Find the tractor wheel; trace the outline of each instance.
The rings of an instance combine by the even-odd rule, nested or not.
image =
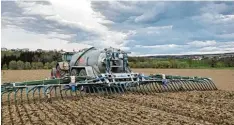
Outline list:
[[[71,74],[71,76],[77,76],[78,75],[78,71],[76,69],[72,69]]]
[[[60,77],[64,77],[66,75],[66,71],[62,70],[61,70],[60,66],[57,66],[56,69],[59,73],[60,75]]]
[[[81,69],[79,73],[79,76],[87,76],[86,70],[85,69]]]
[[[56,68],[52,68],[51,73],[51,79],[57,78],[56,77],[56,70],[57,72]]]

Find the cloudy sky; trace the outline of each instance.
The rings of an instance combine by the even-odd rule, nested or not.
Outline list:
[[[180,54],[211,53],[234,52],[234,2],[206,2],[202,1],[190,2],[169,2],[143,1],[139,2],[133,1],[129,2],[125,1],[114,1],[106,2],[102,1],[74,0],[53,0],[49,1],[34,2],[30,1],[23,2],[17,1],[1,1],[1,46],[9,48],[26,48],[35,49],[39,48],[46,49],[64,49],[68,51],[93,46],[100,48],[113,46],[112,47],[120,48],[127,51],[131,51],[133,55],[169,54]]]

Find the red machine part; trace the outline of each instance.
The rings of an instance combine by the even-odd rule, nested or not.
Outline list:
[[[53,68],[51,72],[51,78],[61,78],[61,74],[60,74],[59,70],[58,70],[55,68]]]
[[[80,58],[79,61],[79,63],[84,63],[84,59],[82,58]]]

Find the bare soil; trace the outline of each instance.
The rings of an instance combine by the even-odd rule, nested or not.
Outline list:
[[[234,125],[234,70],[227,70],[187,69],[132,69],[136,72],[141,72],[146,74],[157,73],[161,73],[174,75],[195,76],[211,77],[220,90],[216,91],[201,91],[179,92],[151,93],[146,95],[140,94],[118,94],[102,96],[100,95],[82,95],[74,96],[76,98],[69,99],[67,98],[63,100],[61,99],[53,98],[52,104],[44,102],[44,99],[37,101],[34,104],[33,101],[8,105],[6,103],[2,103],[2,116],[1,120],[3,125],[14,124],[55,124],[60,125],[67,124],[71,125],[84,124],[125,124],[134,125],[138,124],[147,125],[162,125],[166,124],[179,125],[183,124],[200,125],[211,125],[215,124],[226,125]],[[50,70],[10,71],[2,71],[2,82],[31,80],[40,79],[46,79],[50,74]],[[1,99],[6,100],[6,96]]]
[[[132,125],[139,124],[147,125],[152,124],[179,124],[205,124],[209,125],[216,124],[222,124],[229,125],[234,124],[234,92],[217,91],[215,92],[209,91],[211,92],[198,92],[174,93],[159,93],[151,95],[128,94],[120,95],[121,94],[105,96],[87,96],[83,98],[80,97],[76,100],[64,99],[66,100],[54,100],[51,104],[44,101],[37,103],[26,103],[14,105],[2,105],[2,125],[13,124],[73,124],[128,124]],[[183,97],[179,99],[178,94]]]
[[[3,83],[6,82],[19,82],[26,81],[35,80],[39,80],[47,78],[51,77],[50,76],[50,70],[1,70],[1,80]]]

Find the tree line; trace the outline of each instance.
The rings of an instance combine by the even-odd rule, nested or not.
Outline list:
[[[28,69],[50,69],[56,65],[57,61],[62,61],[61,53],[53,51],[45,52],[23,52],[5,51],[1,51],[1,68],[7,70],[5,69],[10,69],[14,70],[19,69],[19,70]]]
[[[164,59],[155,58],[139,57],[129,57],[129,63],[131,68],[219,68],[234,67],[234,57],[216,58],[218,57],[210,58],[205,58],[201,60],[183,59],[168,58]],[[20,69],[18,70],[29,69],[50,69],[55,66],[58,61],[62,61],[62,57],[61,53],[52,51],[48,52],[18,52],[6,51],[2,51],[1,58],[2,60],[1,65],[2,69],[10,69],[15,70]]]
[[[55,61],[50,62],[52,63],[47,62],[44,64],[41,62],[31,62],[33,63],[28,62],[24,62],[20,60],[18,61],[13,61],[15,60],[11,61],[10,60],[9,65],[5,64],[2,67],[3,70],[9,70],[7,69],[16,70],[23,70],[38,69],[50,69],[54,67],[56,67],[54,66],[58,63]]]
[[[163,59],[155,59],[143,57],[129,57],[129,63],[130,67],[135,68],[221,68],[234,67],[234,57],[216,58],[218,57],[210,58],[205,58],[201,60],[183,59],[175,59],[171,58]]]

